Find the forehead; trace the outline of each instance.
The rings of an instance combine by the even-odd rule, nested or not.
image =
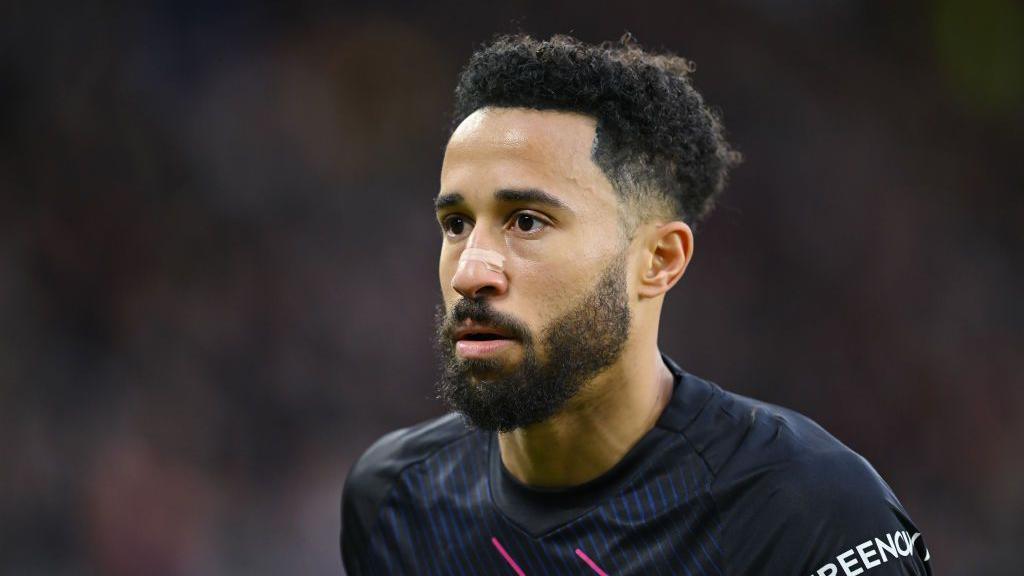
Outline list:
[[[571,112],[487,107],[476,111],[465,119],[453,133],[446,148],[441,174],[442,192],[459,192],[464,194],[487,193],[489,188],[514,187],[540,188],[569,203],[615,204],[615,196],[611,184],[591,157],[597,121],[589,116]]]

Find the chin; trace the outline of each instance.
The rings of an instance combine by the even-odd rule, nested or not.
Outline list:
[[[465,374],[473,380],[474,384],[493,380],[506,378],[515,372],[518,367],[518,363],[505,362],[491,358],[487,359],[477,359],[460,359],[459,362]]]

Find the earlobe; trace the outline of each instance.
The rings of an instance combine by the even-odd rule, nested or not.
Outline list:
[[[665,293],[673,287],[683,274],[693,255],[693,235],[689,225],[680,221],[672,221],[658,226],[651,231],[647,245],[646,264],[638,290],[640,297],[654,298]]]

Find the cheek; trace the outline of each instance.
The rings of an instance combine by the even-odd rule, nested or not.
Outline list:
[[[555,242],[522,243],[511,247],[516,256],[518,268],[522,277],[533,283],[539,283],[554,299],[571,300],[574,294],[588,291],[608,263],[609,259],[617,249],[617,237],[613,232],[603,233],[595,233],[585,236],[566,236]]]
[[[584,262],[567,257],[556,262],[521,262],[513,289],[518,293],[515,299],[519,301],[516,307],[532,316],[538,325],[544,325],[570,308],[591,288],[595,272],[592,262]]]
[[[451,285],[458,263],[442,253],[439,265],[439,284],[444,302],[449,310],[453,303],[457,298],[458,294]]]

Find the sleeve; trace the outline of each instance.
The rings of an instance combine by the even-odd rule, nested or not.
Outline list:
[[[852,451],[844,450],[808,457],[769,472],[757,482],[742,482],[746,489],[732,491],[737,495],[726,507],[723,540],[730,574],[754,575],[865,576],[928,576],[932,574],[930,556],[922,536],[890,488],[865,459]]]

